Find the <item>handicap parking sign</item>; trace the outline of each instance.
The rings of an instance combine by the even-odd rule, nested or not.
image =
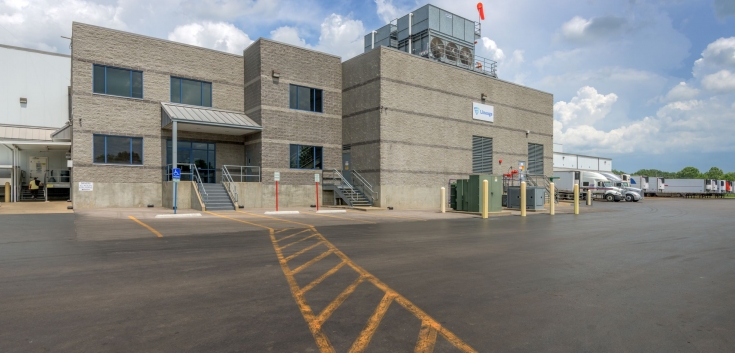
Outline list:
[[[179,168],[173,168],[172,171],[172,177],[174,181],[180,181],[181,175],[181,169]]]

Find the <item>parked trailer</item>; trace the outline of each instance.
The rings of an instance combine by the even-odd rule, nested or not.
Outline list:
[[[643,193],[641,189],[636,187],[632,187],[629,182],[630,176],[623,173],[623,178],[611,172],[601,172],[600,173],[613,183],[613,185],[621,190],[627,202],[637,202],[643,199]]]
[[[594,197],[606,199],[608,201],[613,201],[617,202],[624,199],[621,189],[614,187],[611,181],[601,174],[597,172],[583,171],[554,171],[555,187],[558,192],[559,199],[565,199],[569,200],[573,199],[573,193],[574,185],[578,183],[580,186],[580,200],[586,197],[587,190],[592,190]]]
[[[665,184],[665,191],[659,193],[660,196],[698,197],[710,197],[717,194],[717,181],[709,179],[666,179]]]
[[[631,186],[640,188],[645,196],[657,196],[657,194],[664,192],[665,188],[665,179],[660,177],[638,176],[631,176],[630,179]]]

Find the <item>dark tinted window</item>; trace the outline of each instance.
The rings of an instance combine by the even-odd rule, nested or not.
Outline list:
[[[289,105],[291,109],[310,111],[315,112],[323,112],[323,90],[293,85],[290,85],[289,90]]]
[[[110,67],[99,65],[94,65],[93,70],[93,92],[97,93],[137,98],[143,98],[143,75],[141,71]]]
[[[171,101],[175,103],[180,103],[184,104],[211,107],[212,105],[212,83],[173,77],[171,79]]]
[[[318,146],[290,145],[290,168],[295,169],[323,169],[323,162],[322,147]]]
[[[142,138],[116,136],[94,135],[93,139],[94,161],[96,163],[118,164],[139,165],[143,164],[143,143]]]

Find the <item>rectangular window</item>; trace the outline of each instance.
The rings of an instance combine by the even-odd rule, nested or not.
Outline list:
[[[174,77],[171,77],[171,102],[192,105],[210,107],[212,106],[212,84],[208,82],[187,79]]]
[[[475,174],[492,174],[493,166],[493,144],[492,146],[493,139],[491,138],[476,136],[472,136],[472,172]]]
[[[293,85],[289,85],[289,100],[290,108],[293,109],[323,113],[323,90],[299,86]]]
[[[528,173],[531,175],[544,175],[544,152],[543,145],[540,144],[528,143]]]
[[[322,151],[322,147],[317,146],[290,145],[290,168],[295,169],[322,169],[322,162],[323,158]]]
[[[93,135],[93,159],[94,163],[107,164],[116,164],[139,165],[143,165],[143,142],[142,138],[118,136],[98,135]]]
[[[95,64],[93,67],[93,92],[97,93],[136,98],[143,98],[143,75],[141,71],[104,66]]]

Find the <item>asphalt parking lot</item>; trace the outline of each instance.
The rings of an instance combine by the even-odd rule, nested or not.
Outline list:
[[[580,217],[568,214],[495,217],[485,220],[474,216],[420,212],[386,212],[322,215],[266,216],[257,211],[205,213],[201,218],[159,220],[142,211],[45,215],[0,215],[0,352],[216,351],[223,352],[433,351],[576,352],[598,351],[681,352],[735,352],[735,221],[735,200],[647,199],[637,204],[595,202],[593,213],[583,206]]]

